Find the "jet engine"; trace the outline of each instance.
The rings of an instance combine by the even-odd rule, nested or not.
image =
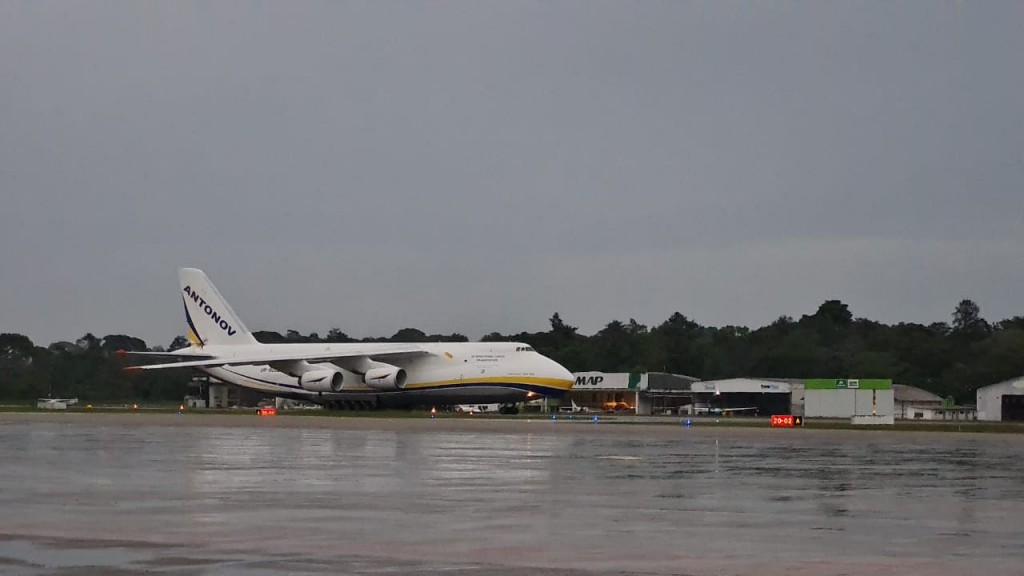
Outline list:
[[[340,392],[344,381],[344,374],[339,370],[322,369],[309,371],[302,373],[299,377],[299,383],[304,390],[314,392]]]
[[[405,387],[406,379],[406,370],[395,366],[378,363],[376,367],[372,368],[365,372],[364,379],[364,383],[371,388],[379,390],[399,390]]]

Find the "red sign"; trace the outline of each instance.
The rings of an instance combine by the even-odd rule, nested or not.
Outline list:
[[[276,415],[276,409],[273,407],[262,407],[258,409],[257,415],[262,416],[272,416]]]
[[[787,427],[802,426],[802,417],[791,415],[771,415],[771,427]]]

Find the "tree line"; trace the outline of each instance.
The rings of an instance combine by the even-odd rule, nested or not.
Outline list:
[[[705,380],[745,376],[784,378],[840,377],[891,378],[894,382],[916,386],[963,403],[973,403],[977,387],[1024,375],[1024,317],[1018,316],[992,324],[981,317],[979,306],[971,300],[962,300],[953,311],[951,322],[885,324],[853,316],[847,305],[836,299],[824,302],[815,313],[796,319],[786,316],[755,330],[740,326],[706,327],[677,312],[657,326],[649,327],[632,320],[613,320],[592,336],[582,335],[555,312],[547,331],[512,334],[490,333],[482,341],[522,341],[574,371],[635,372],[666,372],[691,375]],[[46,347],[35,346],[24,334],[0,334],[0,399],[29,399],[39,397],[78,397],[84,401],[181,400],[192,374],[184,370],[125,373],[117,350],[164,351],[163,347],[148,348],[144,341],[127,335],[110,335],[100,338],[88,333],[74,342],[58,342]],[[324,336],[314,333],[259,331],[253,335],[263,343],[426,342],[467,342],[463,334],[430,334],[408,327],[387,338],[354,338],[334,327]],[[187,346],[189,341],[179,335],[165,349],[173,350]]]

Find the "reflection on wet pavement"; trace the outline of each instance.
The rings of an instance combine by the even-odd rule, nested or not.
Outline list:
[[[1020,457],[1024,441],[1015,435],[657,427],[631,426],[595,435],[587,424],[541,423],[532,429],[465,431],[409,430],[382,420],[379,430],[219,427],[114,426],[17,421],[0,423],[0,574],[107,574],[143,572],[185,574],[349,574],[458,572],[497,574],[872,574],[882,569],[899,574],[976,573],[1019,574],[1024,556],[1024,462]]]

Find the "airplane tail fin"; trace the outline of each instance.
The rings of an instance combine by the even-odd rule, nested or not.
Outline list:
[[[179,281],[184,303],[188,338],[193,345],[200,348],[206,345],[236,345],[257,344],[258,342],[241,321],[202,270],[191,268],[181,268],[179,272]]]

